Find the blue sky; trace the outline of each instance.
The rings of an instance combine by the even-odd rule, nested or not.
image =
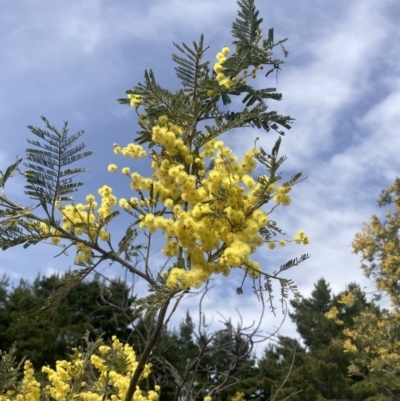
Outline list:
[[[371,290],[371,284],[362,275],[359,258],[351,253],[351,240],[370,215],[378,211],[376,201],[380,191],[392,182],[400,170],[398,121],[400,113],[400,33],[398,26],[400,3],[396,0],[349,0],[296,2],[288,0],[274,2],[257,0],[257,5],[264,20],[264,32],[274,26],[276,39],[290,38],[285,45],[290,54],[276,82],[275,74],[259,77],[255,85],[262,87],[276,86],[284,100],[270,103],[270,108],[296,118],[292,128],[283,139],[281,150],[288,158],[283,167],[285,177],[298,170],[309,178],[292,189],[292,206],[278,210],[275,217],[289,237],[304,228],[312,241],[308,247],[291,245],[277,250],[261,250],[258,256],[268,272],[302,253],[312,254],[310,259],[288,273],[306,297],[319,277],[325,277],[335,292],[341,291],[348,282],[356,281]],[[0,18],[0,169],[5,169],[26,148],[27,125],[41,126],[40,115],[44,115],[59,128],[64,120],[69,120],[71,132],[85,129],[84,143],[96,153],[85,164],[91,172],[81,177],[85,185],[76,198],[92,193],[105,184],[113,186],[119,196],[131,196],[127,182],[107,172],[108,163],[124,164],[111,152],[114,141],[123,144],[133,139],[136,131],[135,115],[132,109],[120,105],[115,101],[142,79],[144,69],[153,69],[160,83],[172,90],[180,85],[174,74],[171,53],[175,51],[172,42],[191,42],[204,33],[206,44],[210,46],[207,56],[211,61],[223,45],[231,42],[230,30],[237,8],[235,0],[166,0],[160,1],[94,0],[59,2],[44,0],[37,2],[0,0],[1,11]],[[15,280],[66,270],[72,266],[70,258],[53,258],[59,249],[49,246],[36,246],[24,251],[18,248],[0,253],[0,274],[5,273]],[[260,307],[249,287],[243,297],[235,295],[239,277],[234,275],[230,278],[217,279],[205,306],[208,315],[220,320],[217,311],[236,320],[236,306],[247,323],[256,318]],[[269,150],[276,139],[276,134],[245,130],[222,138],[239,153],[253,143],[255,136],[261,136],[261,145]],[[23,195],[23,182],[16,178],[8,184],[7,195],[27,205],[31,203]],[[276,287],[277,319],[267,312],[262,328],[266,333],[279,323],[278,285]],[[187,307],[194,308],[196,298],[190,298],[177,314],[178,321]],[[294,335],[294,329],[288,318],[280,333]],[[132,170],[144,171],[142,162],[129,164]],[[109,275],[121,273],[104,266],[103,273]],[[121,218],[115,230],[125,226],[126,219]]]

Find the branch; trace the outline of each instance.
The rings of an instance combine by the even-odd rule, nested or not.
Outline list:
[[[131,401],[133,397],[138,382],[147,362],[150,355],[152,351],[155,346],[159,341],[160,337],[168,322],[172,314],[175,310],[179,302],[182,299],[183,295],[182,293],[175,304],[173,309],[167,319],[165,319],[170,302],[173,297],[177,293],[173,293],[169,298],[161,309],[160,309],[155,328],[142,354],[137,367],[130,381],[129,385],[124,401]]]
[[[281,384],[277,391],[276,391],[274,396],[272,399],[272,401],[274,401],[275,400],[277,395],[279,392],[283,387],[287,381],[290,375],[294,365],[295,357],[296,353],[296,349],[294,346],[293,350],[293,354],[291,364],[288,372],[284,380]],[[302,391],[301,389],[300,391]]]

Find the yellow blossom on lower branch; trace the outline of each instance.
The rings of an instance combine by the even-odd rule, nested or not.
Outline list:
[[[344,352],[355,353],[357,352],[357,347],[352,343],[350,339],[348,339],[348,338],[344,340],[343,349],[344,347]]]
[[[338,302],[345,305],[346,306],[350,307],[354,304],[357,299],[357,298],[353,293],[349,292],[347,293],[342,295],[339,301]]]
[[[101,345],[89,356],[83,349],[75,350],[75,354],[71,356],[69,360],[57,360],[55,370],[47,366],[42,367],[42,372],[46,374],[49,383],[42,388],[35,378],[34,370],[30,361],[26,361],[24,365],[24,374],[20,383],[16,386],[16,390],[8,391],[6,395],[0,395],[0,401],[39,401],[45,399],[51,401],[79,400],[90,401],[101,401],[105,399],[113,401],[121,401],[125,398],[131,378],[138,365],[133,348],[127,344],[123,344],[114,336],[111,346]],[[137,387],[133,397],[133,401],[158,401],[161,386],[155,385],[153,390],[143,391]],[[151,371],[151,365],[147,363],[140,379],[146,379]],[[92,371],[98,371],[93,376]]]
[[[245,393],[240,391],[236,391],[235,395],[231,398],[231,401],[245,401]]]
[[[17,394],[15,398],[11,397],[7,399],[11,400],[14,399],[17,401],[40,401],[40,383],[37,382],[34,376],[34,371],[31,362],[27,360],[24,364],[24,377],[22,381],[22,385],[21,387],[20,394]]]

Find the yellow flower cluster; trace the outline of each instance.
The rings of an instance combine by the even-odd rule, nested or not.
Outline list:
[[[135,159],[138,158],[142,158],[146,156],[147,154],[145,150],[144,150],[142,146],[131,143],[129,144],[125,147],[120,147],[116,142],[114,145],[114,153],[117,154],[121,154],[126,157],[131,157]]]
[[[236,391],[235,395],[231,398],[231,401],[246,401],[245,394],[245,393],[240,391]]]
[[[352,342],[349,338],[346,338],[343,344],[344,352],[352,353],[356,353],[357,352],[357,348]]]
[[[345,323],[337,317],[339,313],[339,309],[338,311],[337,307],[332,307],[329,311],[324,314],[324,315],[327,319],[331,319],[334,320],[335,323],[339,325],[343,325]]]
[[[294,239],[297,244],[302,244],[306,245],[309,244],[309,239],[308,237],[303,230],[300,230],[294,237]]]
[[[61,233],[52,227],[51,227],[47,224],[43,222],[33,221],[29,222],[29,227],[33,229],[42,234],[47,235],[50,239],[51,237],[51,242],[56,245],[61,241]]]
[[[142,96],[137,94],[132,94],[130,93],[126,95],[130,101],[130,106],[137,108],[139,107],[142,102]]]
[[[216,78],[220,86],[224,86],[230,90],[231,86],[232,82],[230,78],[225,76],[223,72],[223,64],[224,64],[226,60],[226,56],[230,51],[230,49],[226,46],[224,46],[221,51],[221,52],[218,53],[216,57],[218,61],[215,64],[213,69],[216,74]]]
[[[41,371],[47,375],[49,384],[42,389],[34,376],[34,371],[30,362],[26,361],[24,367],[24,375],[19,391],[8,391],[7,395],[0,395],[0,401],[39,401],[43,395],[46,400],[62,401],[76,399],[87,401],[123,401],[129,386],[130,379],[138,365],[135,353],[131,346],[122,344],[114,335],[112,346],[101,345],[93,355],[84,354],[77,351],[69,361],[63,360],[57,361],[55,370],[45,365]],[[158,401],[160,388],[157,384],[154,389],[143,393],[138,386],[133,397],[133,401]],[[148,377],[151,371],[151,365],[146,365],[142,374],[141,379]],[[94,369],[98,371],[96,382],[91,379],[90,372]],[[113,394],[104,398],[104,388],[112,389]]]
[[[277,203],[286,205],[290,203],[289,193],[290,187],[281,186],[277,191],[266,176],[257,183],[251,176],[257,164],[255,159],[260,150],[254,149],[244,153],[243,160],[239,161],[230,148],[226,147],[222,141],[214,139],[206,143],[196,158],[181,138],[184,129],[168,121],[168,116],[160,116],[158,125],[152,127],[152,140],[163,149],[161,153],[153,152],[151,166],[155,170],[151,178],[145,178],[136,172],[131,174],[131,189],[150,192],[150,187],[169,212],[163,215],[156,215],[147,212],[139,216],[140,220],[140,227],[150,232],[160,231],[165,234],[166,243],[163,249],[164,254],[169,257],[177,256],[181,250],[191,263],[191,270],[175,267],[170,270],[167,280],[168,287],[180,286],[180,288],[199,287],[214,273],[228,275],[232,268],[244,268],[252,277],[257,277],[261,269],[260,265],[249,257],[265,242],[259,233],[260,229],[267,227],[269,220],[266,212],[260,209],[260,193],[271,194]],[[119,202],[119,206],[129,211],[134,206],[150,205],[149,201],[139,201],[135,197],[129,200],[122,198]],[[308,239],[302,230],[294,239],[299,243],[308,243]],[[206,161],[212,159],[213,168],[205,172]],[[280,240],[279,245],[285,246],[286,242]],[[270,248],[275,247],[275,242],[270,242]]]
[[[112,190],[109,186],[105,185],[97,191],[99,192],[99,193],[102,199],[101,201],[101,205],[97,212],[100,218],[100,219],[104,220],[105,219],[110,215],[112,211],[112,207],[116,205],[117,201],[117,198],[112,194]],[[103,238],[100,233],[101,238],[104,240],[108,240],[108,236],[104,235],[104,237]]]
[[[80,235],[86,233],[92,240],[98,233],[99,221],[106,219],[111,213],[112,206],[113,206],[117,203],[117,199],[112,193],[112,189],[106,185],[99,189],[99,193],[101,196],[101,206],[97,211],[97,217],[95,213],[95,208],[98,206],[94,196],[90,194],[86,197],[88,204],[81,204],[61,206],[59,208],[63,215],[62,219],[63,223],[62,228],[67,231],[71,231],[73,229],[75,234]],[[99,236],[104,240],[109,239],[107,234],[104,230],[100,231]]]
[[[136,355],[132,347],[127,344],[123,346],[114,335],[112,347],[104,346],[104,345],[99,348],[100,356],[95,354],[91,356],[91,362],[98,371],[99,373],[99,381],[104,384],[107,381],[118,390],[117,398],[115,400],[123,399],[128,389],[130,378],[136,370],[138,363],[136,360]],[[108,360],[115,358],[115,353],[119,353],[125,357],[126,364],[125,371],[121,373],[114,370],[110,370],[107,361]],[[159,398],[157,392],[152,390],[147,393],[147,398],[143,396],[141,391],[138,389],[134,396],[134,400],[151,401],[155,401]],[[150,365],[147,364],[142,374],[142,378],[146,378],[150,373]],[[158,385],[156,389],[159,389]]]
[[[14,391],[9,391],[6,396],[0,396],[0,400],[3,401],[15,400],[16,401],[39,401],[41,389],[40,383],[38,383],[34,376],[34,370],[30,361],[28,359],[24,364],[24,375],[19,395]]]
[[[357,298],[352,292],[348,292],[348,293],[342,295],[339,301],[338,302],[345,305],[350,307],[356,302]]]
[[[49,380],[51,385],[46,386],[45,391],[50,396],[55,400],[61,400],[66,399],[69,394],[71,390],[72,371],[73,363],[63,360],[56,362],[56,369],[54,370],[47,366],[42,367],[42,372],[47,374]],[[78,364],[78,361],[75,362]]]
[[[159,120],[160,120],[160,125],[153,126],[152,133],[152,140],[156,143],[164,147],[170,156],[175,156],[179,155],[184,157],[187,164],[191,164],[193,161],[193,156],[192,156],[189,148],[187,147],[182,139],[177,137],[183,133],[183,129],[179,127],[172,123],[168,123],[168,116],[161,116]]]
[[[243,76],[237,76],[229,77],[225,76],[223,64],[226,62],[226,56],[231,50],[226,46],[224,46],[221,51],[216,55],[217,61],[214,65],[213,69],[216,75],[216,79],[220,86],[224,86],[228,89],[232,89],[235,90],[235,86],[237,83],[246,84],[245,78],[250,77],[254,79],[257,77],[257,70],[263,70],[263,66],[255,65],[251,72],[246,69],[242,70]],[[212,96],[216,93],[212,90],[208,90],[207,93],[208,96]]]
[[[87,195],[86,199],[87,204],[79,203],[75,205],[58,205],[58,209],[62,214],[62,228],[67,231],[79,236],[85,234],[88,236],[90,241],[94,242],[99,238],[104,241],[109,241],[110,235],[104,227],[106,218],[112,213],[112,207],[116,205],[117,199],[112,193],[112,189],[106,185],[99,189],[99,193],[101,197],[101,206],[96,210],[98,204],[92,194]],[[92,260],[92,250],[90,246],[78,242],[76,245],[77,255],[75,261],[80,264],[83,263],[90,263]],[[60,239],[59,237],[52,237],[53,243],[58,243]]]
[[[400,313],[384,311],[379,314],[368,310],[363,312],[354,319],[355,326],[352,328],[346,328],[342,333],[347,337],[344,341],[344,351],[356,355],[359,367],[352,365],[352,371],[358,373],[367,366],[370,370],[378,373],[384,380],[386,375],[390,383],[393,379],[392,372],[400,370],[400,342],[397,337],[398,329],[400,326]]]
[[[287,192],[289,192],[291,188],[288,186],[282,186],[277,189],[277,192],[273,198],[276,202],[285,206],[289,205],[291,203],[291,199]]]

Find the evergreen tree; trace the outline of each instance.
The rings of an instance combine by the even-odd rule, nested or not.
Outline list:
[[[10,318],[6,312],[5,307],[8,301],[8,291],[9,281],[6,276],[2,276],[4,277],[0,281],[0,349],[6,350],[10,347],[4,347],[5,343],[4,334],[10,323]]]
[[[295,374],[296,370],[301,368],[304,365],[307,358],[306,349],[295,339],[279,335],[277,343],[270,343],[265,350],[263,356],[258,363],[258,379],[257,386],[263,390],[267,400],[282,399],[290,395],[295,398],[297,392],[299,392],[298,400],[316,399],[318,392],[311,384],[299,379],[299,376]]]
[[[241,326],[234,327],[234,326],[229,318],[224,324],[224,328],[217,331],[212,337],[212,341],[203,363],[208,367],[209,380],[217,389],[220,385],[220,390],[215,393],[216,398],[221,401],[226,401],[234,396],[237,391],[242,391],[248,394],[254,391],[254,388],[249,388],[249,382],[252,382],[251,378],[254,374],[253,372],[255,361],[252,352],[252,338],[246,335]],[[229,386],[224,386],[223,383],[229,383]]]
[[[229,320],[225,323],[225,327],[214,332],[204,333],[200,336],[194,332],[195,326],[189,313],[181,323],[178,330],[168,330],[164,332],[161,340],[155,348],[151,360],[153,364],[153,374],[157,383],[163,384],[160,396],[161,401],[180,398],[202,400],[210,389],[214,390],[213,397],[221,401],[228,400],[234,396],[237,391],[245,392],[249,396],[254,392],[256,381],[255,359],[251,353],[251,344],[252,338],[246,335],[240,327],[235,328]]]
[[[369,397],[382,396],[378,388],[365,382],[360,377],[348,375],[348,367],[350,363],[349,355],[343,351],[343,342],[345,338],[345,330],[354,326],[354,318],[362,311],[374,309],[378,314],[378,308],[373,304],[366,301],[365,294],[356,283],[349,284],[346,289],[337,295],[332,295],[329,286],[323,278],[315,284],[315,288],[310,297],[292,303],[294,310],[290,315],[297,326],[297,330],[301,336],[306,348],[302,347],[297,340],[279,336],[279,343],[270,345],[266,350],[264,356],[259,363],[259,384],[270,399],[284,399],[289,396],[292,401],[315,400],[364,400]],[[350,306],[343,304],[342,299],[349,293],[353,294],[355,302]],[[330,320],[329,315],[335,309],[335,318]]]
[[[189,364],[194,361],[198,353],[198,347],[194,340],[194,330],[195,326],[188,311],[185,318],[181,323],[178,330],[167,330],[163,333],[160,341],[155,348],[151,358],[154,367],[153,372],[155,379],[155,383],[159,383],[162,387],[160,395],[160,401],[175,399],[179,395],[183,395],[185,389],[182,388],[188,380],[189,375],[192,379],[194,367],[191,370]],[[201,372],[195,371],[195,380],[200,380]]]
[[[43,306],[49,298],[62,284],[68,277],[68,273],[63,277],[53,275],[49,277],[39,277],[31,284],[23,280],[7,294],[7,298],[3,305],[1,313],[7,320],[7,326],[1,334],[2,349],[8,349],[15,341],[17,348],[16,357],[21,358],[26,357],[38,368],[47,364],[54,366],[56,360],[65,358],[73,349],[84,343],[83,338],[88,330],[92,341],[101,335],[104,339],[110,341],[112,336],[116,335],[123,341],[127,341],[131,333],[129,326],[133,318],[130,306],[134,299],[130,294],[130,289],[121,280],[113,280],[104,283],[97,275],[92,281],[83,281],[77,284],[67,295],[65,301],[58,305],[49,318],[43,322],[35,321],[35,312]]]
[[[326,346],[331,342],[332,337],[336,336],[340,329],[331,321],[324,316],[332,306],[332,298],[331,291],[328,284],[324,279],[320,279],[315,285],[310,298],[290,301],[295,311],[289,314],[294,323],[296,323],[296,329],[301,336],[306,346],[311,350]]]

